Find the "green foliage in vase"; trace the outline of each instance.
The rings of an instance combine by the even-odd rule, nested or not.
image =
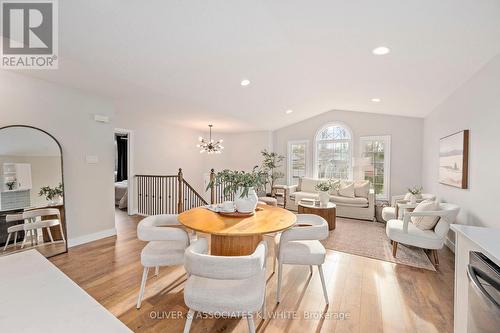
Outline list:
[[[315,189],[318,191],[326,192],[331,190],[333,187],[333,185],[331,181],[324,181],[316,184]]]
[[[412,194],[413,195],[418,195],[422,193],[423,189],[423,187],[422,186],[418,187],[414,186],[413,188],[408,188],[408,192]]]
[[[226,198],[231,194],[236,193],[239,188],[242,188],[241,198],[248,196],[250,188],[252,188],[256,191],[260,190],[265,186],[266,174],[256,166],[250,172],[229,170],[227,169],[221,171],[216,174],[213,180],[210,181],[206,189],[210,189],[216,186],[224,185],[223,193]]]
[[[284,156],[274,152],[268,152],[267,150],[263,150],[261,153],[263,157],[261,168],[266,177],[264,187],[265,188],[267,184],[270,184],[270,189],[272,192],[272,189],[275,184],[276,180],[280,179],[284,177],[284,173],[278,170],[282,165],[282,161],[284,160]]]
[[[58,183],[60,184],[56,187],[52,188],[49,186],[45,186],[41,188],[39,192],[39,196],[45,196],[46,200],[51,200],[57,197],[58,196],[62,197],[64,192],[63,191],[63,183]]]
[[[10,181],[4,184],[7,186],[8,190],[13,190],[16,184],[16,181]]]

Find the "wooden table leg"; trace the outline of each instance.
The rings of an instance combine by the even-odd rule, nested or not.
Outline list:
[[[263,237],[260,233],[255,235],[245,236],[231,236],[211,235],[211,255],[222,256],[241,256],[248,255],[252,254],[255,250],[258,244],[263,240]]]

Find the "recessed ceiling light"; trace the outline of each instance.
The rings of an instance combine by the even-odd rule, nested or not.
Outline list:
[[[242,85],[240,86],[248,86],[250,84],[250,80],[246,79],[245,79],[243,80],[242,80],[240,84]]]
[[[290,114],[294,111],[293,110],[289,109],[287,111],[286,109],[286,114]]]
[[[372,98],[371,101],[376,103],[381,102],[381,99],[379,98]]]
[[[371,51],[375,55],[385,55],[391,52],[389,48],[384,46],[379,46],[381,47],[377,47]]]

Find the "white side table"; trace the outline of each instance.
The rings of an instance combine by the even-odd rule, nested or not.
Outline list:
[[[406,201],[399,201],[401,202],[397,202],[396,209],[396,213],[397,219],[401,219],[401,221],[404,217],[404,214],[408,211],[412,211],[417,207],[418,203],[415,203],[413,204]]]

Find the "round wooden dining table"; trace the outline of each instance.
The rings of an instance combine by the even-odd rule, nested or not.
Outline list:
[[[199,207],[188,210],[180,214],[178,219],[186,228],[203,233],[210,234],[211,241],[210,251],[212,255],[225,256],[237,256],[248,255],[253,253],[260,241],[262,241],[264,234],[281,231],[290,228],[296,222],[296,218],[295,214],[285,209],[277,207],[264,205],[259,205],[254,215],[249,217],[227,217],[203,207]]]

